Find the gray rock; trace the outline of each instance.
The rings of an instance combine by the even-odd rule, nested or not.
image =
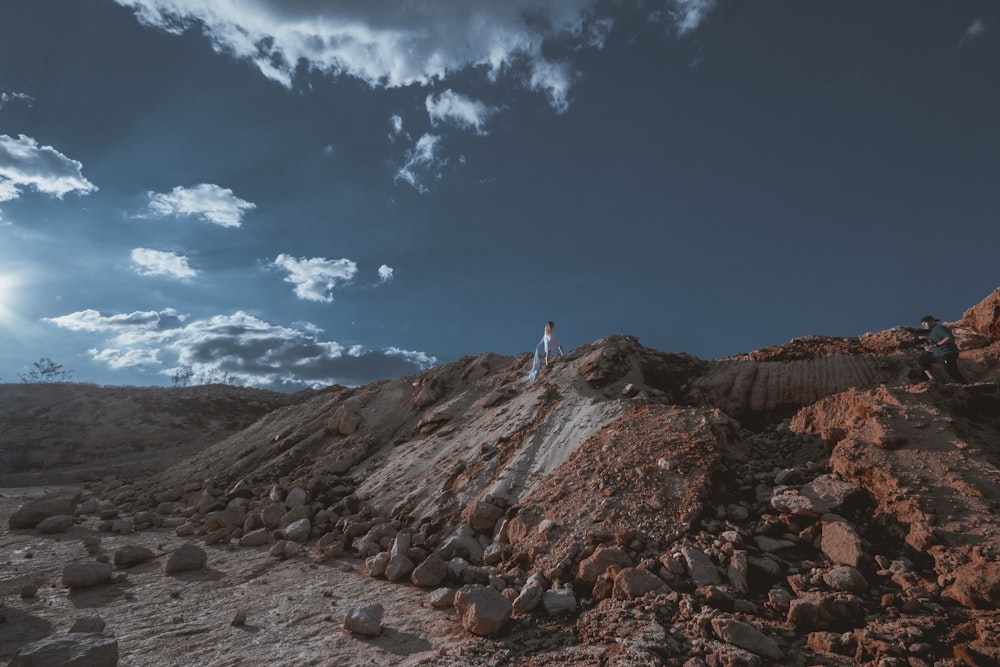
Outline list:
[[[141,546],[127,545],[115,550],[113,560],[115,565],[122,568],[129,567],[150,561],[156,558],[156,554],[151,549]]]
[[[844,565],[836,567],[823,574],[823,580],[830,588],[836,591],[842,591],[850,593],[861,593],[867,590],[868,584],[866,580],[859,570],[853,567]]]
[[[432,607],[439,608],[448,607],[453,605],[457,591],[456,589],[450,588],[440,588],[431,592],[430,597],[430,603]]]
[[[112,577],[113,569],[110,564],[93,561],[79,561],[65,565],[62,576],[62,585],[67,588],[74,589],[94,586],[110,582]]]
[[[773,660],[777,660],[783,657],[783,653],[778,645],[774,640],[747,623],[731,618],[717,617],[712,619],[712,627],[715,633],[721,640]]]
[[[262,546],[268,544],[270,540],[270,531],[265,528],[261,528],[248,532],[240,538],[240,545],[249,547],[258,546]]]
[[[118,641],[113,637],[95,633],[59,633],[21,647],[16,653],[10,663],[10,667],[116,667],[118,663]]]
[[[58,515],[75,515],[81,496],[80,492],[52,494],[28,501],[10,516],[8,521],[10,529],[21,529],[34,528],[46,518]]]
[[[382,630],[382,621],[384,610],[381,604],[375,603],[370,603],[355,608],[349,611],[345,619],[344,628],[352,633],[368,636],[378,636]]]
[[[411,582],[417,586],[431,588],[438,586],[442,583],[447,575],[447,565],[435,554],[431,554],[413,570],[411,577]]]
[[[66,532],[73,527],[74,519],[71,515],[59,514],[43,519],[35,528],[41,533],[46,534],[50,534]]]
[[[717,585],[722,583],[722,577],[718,567],[713,562],[709,556],[702,551],[691,547],[683,547],[680,551],[688,570],[690,576],[695,583],[699,586]]]
[[[311,530],[311,521],[307,518],[302,518],[291,523],[281,533],[283,538],[290,541],[302,543],[308,540]]]
[[[202,569],[207,562],[207,553],[200,547],[190,542],[186,542],[171,553],[168,558],[164,570],[169,573]]]
[[[391,581],[398,582],[408,577],[414,571],[414,564],[407,556],[400,554],[390,556],[385,571],[385,576]]]
[[[541,601],[542,606],[548,614],[553,616],[573,613],[576,609],[576,600],[575,595],[572,589],[550,589],[543,593]]]

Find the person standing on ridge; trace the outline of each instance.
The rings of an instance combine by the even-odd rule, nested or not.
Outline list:
[[[925,352],[920,356],[919,361],[920,367],[930,382],[936,381],[931,372],[932,365],[936,361],[942,365],[952,379],[961,384],[968,384],[958,366],[959,351],[955,341],[954,336],[950,329],[942,324],[934,316],[928,315],[921,319],[921,327],[929,331],[928,337],[924,347]]]
[[[549,366],[550,351],[558,350],[560,356],[565,356],[560,342],[554,332],[554,321],[548,321],[545,326],[543,336],[536,346],[532,368],[527,379],[528,382],[533,382],[537,377],[540,366],[541,349],[544,349],[545,361],[545,365]]]

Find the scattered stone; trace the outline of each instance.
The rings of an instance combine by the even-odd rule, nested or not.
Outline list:
[[[511,602],[498,592],[496,588],[475,584],[463,586],[456,594],[454,604],[462,625],[470,633],[481,636],[495,635],[501,631],[510,617],[512,610]]]
[[[117,549],[114,553],[114,565],[121,568],[126,568],[154,560],[157,556],[151,549],[141,546],[127,545]]]
[[[59,515],[74,516],[81,498],[81,492],[51,494],[28,501],[19,509],[9,516],[8,523],[11,530],[34,528],[47,518]]]
[[[35,527],[39,532],[45,534],[53,534],[66,532],[72,528],[74,524],[74,520],[73,516],[62,514],[58,514],[44,519]]]
[[[168,573],[172,573],[184,571],[198,570],[204,567],[207,562],[207,553],[200,547],[190,542],[186,542],[175,550],[169,554],[164,570]]]
[[[71,589],[85,588],[107,583],[112,580],[113,569],[110,564],[93,561],[78,561],[65,566],[62,575],[62,586]]]
[[[381,634],[382,630],[382,621],[384,610],[381,604],[375,603],[370,603],[355,608],[349,611],[344,622],[344,628],[351,633],[369,636],[377,636]]]

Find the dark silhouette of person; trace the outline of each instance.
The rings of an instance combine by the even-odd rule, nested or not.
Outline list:
[[[921,319],[922,328],[929,331],[923,354],[919,358],[920,367],[930,382],[936,382],[935,378],[931,371],[934,362],[940,363],[951,378],[958,383],[967,384],[966,380],[960,371],[958,364],[959,350],[955,342],[954,336],[951,330],[942,324],[934,316],[928,315]]]

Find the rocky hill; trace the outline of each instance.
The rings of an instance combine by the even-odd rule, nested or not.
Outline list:
[[[273,403],[255,394],[261,417],[241,430],[230,428],[253,413],[211,409],[216,429],[190,441],[192,456],[142,477],[108,476],[74,501],[76,524],[119,538],[122,524],[208,546],[217,559],[273,558],[254,566],[254,577],[275,578],[280,563],[338,564],[371,583],[342,596],[391,607],[372,639],[316,640],[282,634],[243,655],[240,640],[212,630],[202,642],[186,636],[185,649],[206,664],[272,664],[288,659],[287,642],[296,646],[302,664],[523,665],[996,665],[1000,652],[1000,288],[951,324],[962,348],[961,367],[970,385],[927,384],[915,370],[922,332],[904,327],[853,338],[809,337],[731,358],[710,361],[648,349],[630,336],[612,336],[577,348],[525,384],[530,357],[486,354],[431,369],[422,375],[355,388],[333,387]],[[142,639],[122,620],[118,648],[136,664],[187,664],[141,658],[177,646],[176,636],[157,632]],[[289,590],[341,599],[346,580],[319,594],[306,571]],[[393,608],[397,589],[423,596],[423,610]],[[343,606],[316,623],[315,632],[341,627]],[[35,529],[10,516],[10,535],[35,540]],[[0,413],[0,425],[24,421],[28,405]],[[114,424],[123,446],[136,441],[130,423]],[[4,643],[0,624],[0,647],[12,654],[27,641]],[[197,432],[180,409],[175,423]],[[86,442],[82,433],[74,435],[84,449],[109,443]],[[56,423],[37,412],[37,428]],[[250,606],[263,614],[269,603],[259,599]]]

